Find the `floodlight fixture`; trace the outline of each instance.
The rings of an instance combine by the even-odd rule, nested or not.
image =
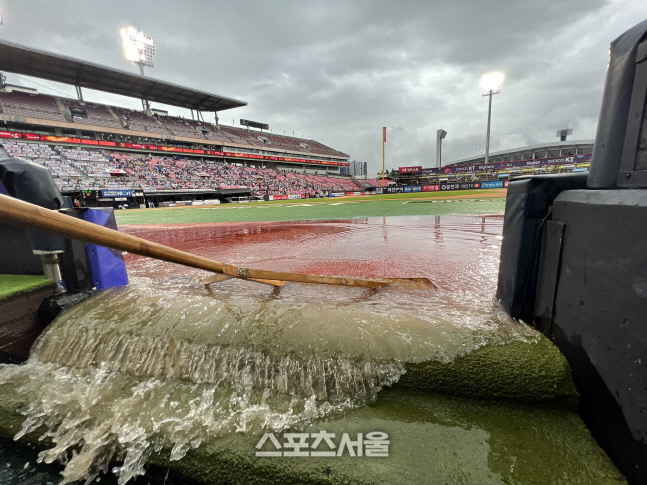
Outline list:
[[[492,72],[482,76],[480,83],[482,90],[482,96],[489,96],[493,94],[500,94],[500,87],[504,78],[503,73],[499,72]]]
[[[491,117],[492,95],[500,93],[500,87],[504,77],[503,73],[499,72],[491,72],[482,76],[480,84],[482,89],[482,96],[488,96],[489,98],[488,116],[486,140],[485,157],[484,162],[485,164],[489,163],[489,149],[490,133]]]
[[[560,129],[562,130],[558,130],[557,129],[556,136],[560,138],[560,141],[566,141],[568,135],[572,135],[573,131],[572,129]]]
[[[138,65],[142,75],[144,66],[154,68],[153,58],[155,54],[155,45],[153,39],[142,32],[132,27],[122,28],[121,33],[126,59]]]

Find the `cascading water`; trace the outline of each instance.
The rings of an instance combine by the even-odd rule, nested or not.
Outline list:
[[[368,260],[388,267],[394,263],[389,252],[397,253],[396,267],[403,271],[419,270],[415,276],[431,276],[441,287],[436,293],[405,289],[371,290],[288,284],[277,295],[269,287],[233,280],[207,290],[196,281],[193,270],[180,269],[173,277],[163,273],[178,270],[176,266],[130,259],[131,284],[127,288],[108,290],[65,313],[46,330],[33,349],[28,364],[0,368],[0,384],[13,386],[29,405],[23,412],[26,418],[17,437],[36,431],[54,445],[39,455],[44,462],[61,461],[66,464],[62,483],[92,479],[114,459],[123,463],[113,469],[121,484],[142,473],[149,454],[167,448],[175,461],[207,439],[235,432],[279,431],[304,426],[318,419],[374,402],[380,389],[397,381],[404,372],[404,363],[431,360],[446,362],[488,343],[536,339],[534,332],[508,318],[491,304],[501,219],[462,218],[442,229],[442,237],[429,240],[425,219],[399,226],[341,224],[325,226],[329,237],[311,239],[306,229],[299,248],[309,241],[318,266],[327,260],[333,268],[345,263],[350,268],[368,265],[351,252],[333,257],[321,249],[322,239],[336,238],[348,248],[363,240],[379,246]],[[215,246],[220,253],[235,250],[243,254],[258,254],[258,262],[272,259],[272,252],[286,254],[281,242],[268,237],[256,242],[265,245],[262,252],[234,245],[237,238],[226,230],[222,238],[233,244]],[[450,257],[462,252],[467,258],[439,261],[450,271],[434,271],[438,258],[431,260],[430,249],[453,242]],[[304,253],[297,259],[274,258],[273,268],[289,270],[309,262]],[[161,238],[174,236],[183,241],[191,240],[196,228],[189,228],[186,234],[161,233]],[[223,254],[202,254],[216,259]]]

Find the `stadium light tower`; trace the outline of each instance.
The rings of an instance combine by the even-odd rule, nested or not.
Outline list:
[[[143,32],[139,31],[132,27],[122,28],[121,33],[126,59],[138,65],[142,76],[144,75],[144,66],[154,67],[153,58],[155,54],[155,45],[153,40],[150,36],[146,36]]]
[[[442,157],[442,140],[446,137],[447,133],[445,130],[439,129],[438,131],[437,129],[436,146],[436,167],[441,167],[442,161]]]
[[[556,136],[560,138],[560,141],[566,141],[568,135],[572,135],[573,131],[572,129],[565,129],[557,130],[556,135]]]
[[[504,78],[503,74],[499,72],[492,72],[482,76],[481,80],[482,96],[488,96],[489,98],[488,116],[485,155],[484,163],[487,164],[489,161],[489,150],[490,132],[491,118],[492,96],[500,93],[500,86]]]

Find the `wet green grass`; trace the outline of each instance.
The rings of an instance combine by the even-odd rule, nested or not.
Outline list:
[[[298,427],[287,432],[334,433],[335,444],[346,434],[354,439],[359,435],[377,431],[387,433],[389,441],[388,457],[353,457],[346,451],[342,457],[286,457],[264,458],[254,456],[263,431],[231,433],[206,438],[197,449],[192,449],[180,460],[170,460],[169,446],[151,456],[150,463],[167,473],[171,471],[201,483],[256,484],[387,485],[538,484],[626,484],[626,480],[600,448],[576,413],[555,403],[481,400],[433,392],[422,392],[397,385],[382,391],[375,403],[316,420],[306,428]],[[22,426],[25,411],[33,400],[29,390],[19,381],[6,380],[0,384],[0,436],[13,436]],[[474,354],[469,363],[478,364],[470,374],[451,364],[440,364],[447,373],[479,382],[509,372],[505,369],[491,369],[490,365],[505,363],[508,356],[520,355],[519,349],[494,346],[485,352]],[[47,430],[43,427],[20,440],[40,448],[55,445],[49,437],[40,438]],[[517,375],[517,380],[541,373],[543,368],[526,361],[514,363],[512,368],[527,367]],[[550,343],[544,339],[538,344],[520,344],[533,354],[542,353]],[[165,435],[161,426],[160,442],[169,444],[174,439]],[[124,381],[134,380],[123,389],[134,388],[135,378],[123,376]],[[554,348],[548,351],[558,361],[564,361]],[[109,410],[114,401],[98,402]],[[279,442],[285,442],[284,433],[276,433]],[[560,375],[567,369],[557,362]],[[551,387],[550,379],[543,379]]]
[[[42,276],[8,275],[0,274],[0,301],[14,295],[34,290],[52,284],[50,280],[41,275]]]
[[[388,457],[284,458],[255,458],[252,452],[260,437],[236,433],[217,440],[210,440],[197,449],[189,451],[182,460],[171,462],[165,456],[154,455],[151,460],[163,469],[169,467],[201,482],[240,484],[258,483],[344,485],[413,485],[518,484],[529,485],[560,484],[592,484],[619,485],[627,482],[598,446],[578,416],[568,411],[553,408],[483,402],[437,395],[419,395],[397,391],[383,391],[375,405],[351,411],[341,418],[316,423],[305,431],[318,432],[323,429],[338,439],[345,433],[353,437],[375,431],[386,432],[390,440]]]
[[[401,194],[401,197],[381,199],[353,198],[284,201],[241,204],[226,204],[204,207],[199,206],[191,207],[116,211],[116,216],[118,225],[238,222],[349,219],[374,217],[445,215],[503,214],[506,200],[502,198],[474,199],[445,199],[444,197],[411,199],[411,194]],[[460,195],[470,195],[466,193],[475,191],[463,191]]]

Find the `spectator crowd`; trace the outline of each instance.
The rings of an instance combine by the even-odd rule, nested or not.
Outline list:
[[[83,177],[60,180],[59,185],[83,189],[109,188],[120,187],[152,190],[175,189],[218,189],[249,188],[256,196],[300,194],[305,197],[313,197],[336,191],[355,191],[360,189],[353,181],[347,178],[324,176],[294,171],[251,167],[233,164],[188,159],[180,156],[158,157],[109,152],[103,152],[103,156],[91,161],[80,159],[72,154],[75,150],[64,150],[62,154],[68,156],[71,164]]]

